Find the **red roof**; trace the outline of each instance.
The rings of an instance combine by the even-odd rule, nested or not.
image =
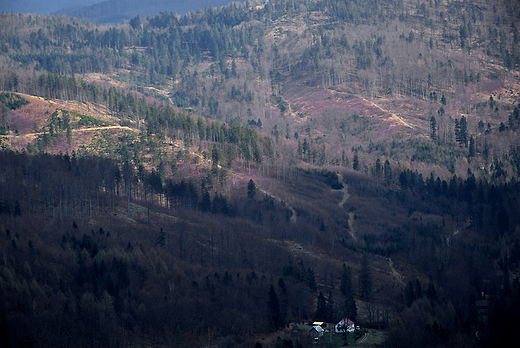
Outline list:
[[[343,322],[347,324],[348,325],[354,325],[354,322],[347,318],[345,318],[341,320],[340,323]]]

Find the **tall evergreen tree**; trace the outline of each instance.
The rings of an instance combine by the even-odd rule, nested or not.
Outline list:
[[[352,278],[351,271],[349,267],[347,268],[345,264],[343,264],[343,269],[341,279],[340,290],[342,294],[346,297],[350,296],[352,293]]]
[[[278,286],[280,291],[279,301],[280,309],[280,316],[282,323],[282,325],[285,325],[288,308],[289,301],[287,289],[284,281],[283,278],[279,278],[278,282]]]
[[[470,136],[469,143],[469,157],[475,157],[476,154],[475,143],[473,136]]]
[[[317,287],[314,272],[311,268],[308,268],[307,275],[306,279],[310,290],[312,291],[316,291]]]
[[[454,127],[454,131],[455,137],[456,142],[460,143],[460,127],[459,120],[457,119],[455,119],[454,123],[455,123]]]
[[[345,316],[355,322],[357,317],[357,308],[355,300],[353,296],[351,295],[350,297],[345,299],[344,306],[344,311]]]
[[[367,300],[371,298],[372,294],[372,289],[373,285],[372,280],[372,275],[368,258],[368,254],[366,252],[363,256],[362,261],[360,279],[360,297]]]
[[[460,142],[462,146],[466,147],[468,146],[467,135],[467,121],[465,117],[463,116],[462,116],[459,124],[460,130],[460,134],[459,132],[460,138]]]
[[[268,301],[267,306],[269,312],[269,316],[270,324],[272,329],[277,330],[282,327],[282,323],[280,311],[280,307],[278,297],[274,289],[273,285],[271,285],[269,292],[269,297]]]
[[[406,286],[404,290],[404,301],[406,306],[409,308],[416,299],[413,284],[411,281],[409,281]]]
[[[355,322],[357,315],[357,308],[353,294],[352,283],[352,277],[350,268],[345,266],[343,263],[343,271],[341,279],[340,291],[344,295],[345,299],[343,307],[343,312],[342,317],[346,317]]]
[[[249,199],[254,199],[254,198],[256,194],[256,186],[253,180],[251,178],[247,186],[247,195]]]
[[[436,120],[434,116],[433,115],[430,119],[430,136],[433,141],[437,140],[437,127]]]
[[[336,307],[332,291],[330,291],[327,300],[326,310],[327,308],[326,315],[326,321],[329,322],[334,322],[336,319]]]
[[[359,169],[359,159],[357,151],[354,152],[353,163],[353,169],[357,171],[359,171],[360,167]]]
[[[320,292],[317,299],[317,300],[315,316],[315,320],[320,321],[326,321],[328,316],[327,301],[325,297],[321,291]]]
[[[465,116],[461,117],[460,121],[456,119],[455,122],[455,138],[458,143],[462,146],[466,147],[468,146],[467,131],[467,122]]]
[[[374,170],[374,175],[377,179],[381,179],[382,173],[382,169],[381,160],[378,158],[377,158],[375,163]]]
[[[178,168],[177,161],[175,157],[172,157],[172,161],[170,167],[170,168],[172,172],[172,176],[175,177],[177,176],[178,172]]]
[[[392,184],[393,179],[393,175],[389,160],[387,159],[384,164],[383,171],[386,183],[389,185]]]

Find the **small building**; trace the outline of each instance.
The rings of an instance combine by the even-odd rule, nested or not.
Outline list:
[[[317,339],[321,338],[324,334],[324,330],[321,326],[317,325],[315,325],[310,329],[309,333],[312,338],[316,340]]]
[[[324,329],[326,329],[327,328],[329,324],[324,322],[316,321],[312,323],[312,326],[319,326],[323,328]]]
[[[345,318],[343,319],[335,325],[335,333],[339,334],[340,333],[342,334],[346,332],[350,333],[355,331],[355,323],[351,320],[347,318]]]

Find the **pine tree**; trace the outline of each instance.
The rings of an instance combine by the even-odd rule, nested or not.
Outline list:
[[[350,297],[345,299],[344,308],[347,319],[348,318],[355,322],[357,317],[357,308],[355,300],[352,294]]]
[[[362,261],[360,279],[360,294],[361,298],[366,299],[370,299],[372,295],[372,285],[373,287],[372,279],[372,275],[368,258],[368,254],[364,253]]]
[[[254,199],[254,198],[256,194],[256,186],[253,180],[251,178],[247,186],[247,195],[249,199]]]
[[[354,152],[353,163],[353,169],[357,171],[359,171],[359,160],[357,151]]]
[[[436,120],[434,116],[432,116],[430,120],[430,126],[431,130],[430,135],[432,140],[437,140],[437,129]]]
[[[320,292],[318,296],[315,316],[315,320],[320,321],[326,321],[327,317],[327,301],[325,297],[321,291]]]
[[[354,299],[352,285],[352,278],[351,271],[349,267],[347,268],[343,263],[343,271],[341,279],[340,291],[344,295],[345,299],[343,308],[343,312],[344,312],[343,316],[345,316],[355,322],[357,315],[357,307]]]
[[[284,281],[283,278],[279,278],[278,282],[278,286],[280,290],[279,302],[280,308],[280,316],[282,323],[282,325],[285,325],[288,308],[289,301],[287,289]]]
[[[270,324],[272,329],[277,330],[281,327],[282,321],[281,322],[280,307],[278,297],[274,289],[273,285],[271,285],[269,292],[269,297],[267,305],[267,307],[269,311],[269,316]]]
[[[426,292],[426,297],[433,303],[437,301],[437,295],[434,284],[431,281],[428,286],[428,288]]]
[[[423,296],[422,286],[419,280],[420,279],[416,279],[414,293],[415,291],[415,298],[418,299],[422,298]]]
[[[374,176],[378,179],[380,179],[382,175],[382,169],[381,160],[378,158],[377,158],[375,163],[374,172]]]
[[[309,146],[306,138],[304,138],[302,146],[302,158],[304,161],[308,161]]]
[[[390,163],[387,158],[384,164],[383,171],[386,183],[389,185],[392,184],[393,178],[392,170],[390,164]]]
[[[459,125],[460,129],[459,127],[460,144],[465,147],[469,146],[468,145],[467,136],[467,122],[465,117],[463,116],[462,115]]]
[[[457,119],[455,119],[454,131],[455,137],[456,142],[460,143],[461,142],[460,131],[460,127],[459,120]]]
[[[177,162],[175,158],[176,157],[172,157],[172,160],[170,168],[172,172],[172,176],[175,177],[176,177],[178,173],[178,169]]]
[[[411,281],[409,281],[406,286],[404,290],[404,298],[405,304],[407,307],[411,307],[412,304],[416,299],[413,285]]]
[[[206,190],[204,190],[204,192],[202,196],[201,206],[201,210],[204,212],[211,211],[211,198],[209,192]]]
[[[310,290],[312,291],[316,291],[317,288],[315,276],[313,270],[310,268],[308,268],[307,275],[307,279],[306,279]]]
[[[212,172],[213,172],[215,176],[218,171],[219,163],[219,162],[221,158],[219,150],[214,146],[213,145],[212,152]]]
[[[343,270],[341,278],[340,290],[342,294],[346,297],[350,296],[352,293],[352,277],[350,268],[347,268],[345,264],[343,264]]]
[[[160,230],[160,231],[159,235],[157,239],[157,244],[161,246],[165,246],[166,240],[166,234],[162,227]]]
[[[336,317],[335,313],[336,311],[336,307],[333,296],[332,291],[330,291],[327,299],[326,310],[326,315],[325,317],[327,322],[331,322],[335,321]]]
[[[158,174],[162,184],[163,183],[166,178],[166,169],[163,161],[161,160],[158,166],[157,171]]]
[[[469,157],[475,157],[476,153],[475,146],[475,142],[473,136],[470,136],[469,143]]]

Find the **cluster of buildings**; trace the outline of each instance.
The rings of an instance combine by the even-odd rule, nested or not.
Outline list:
[[[348,334],[353,332],[360,327],[356,327],[354,322],[348,318],[344,318],[335,325],[327,323],[321,322],[316,322],[312,323],[312,327],[309,332],[315,343],[320,339],[319,338],[323,336],[325,332],[329,332],[331,328],[337,334],[343,334],[347,333]]]

